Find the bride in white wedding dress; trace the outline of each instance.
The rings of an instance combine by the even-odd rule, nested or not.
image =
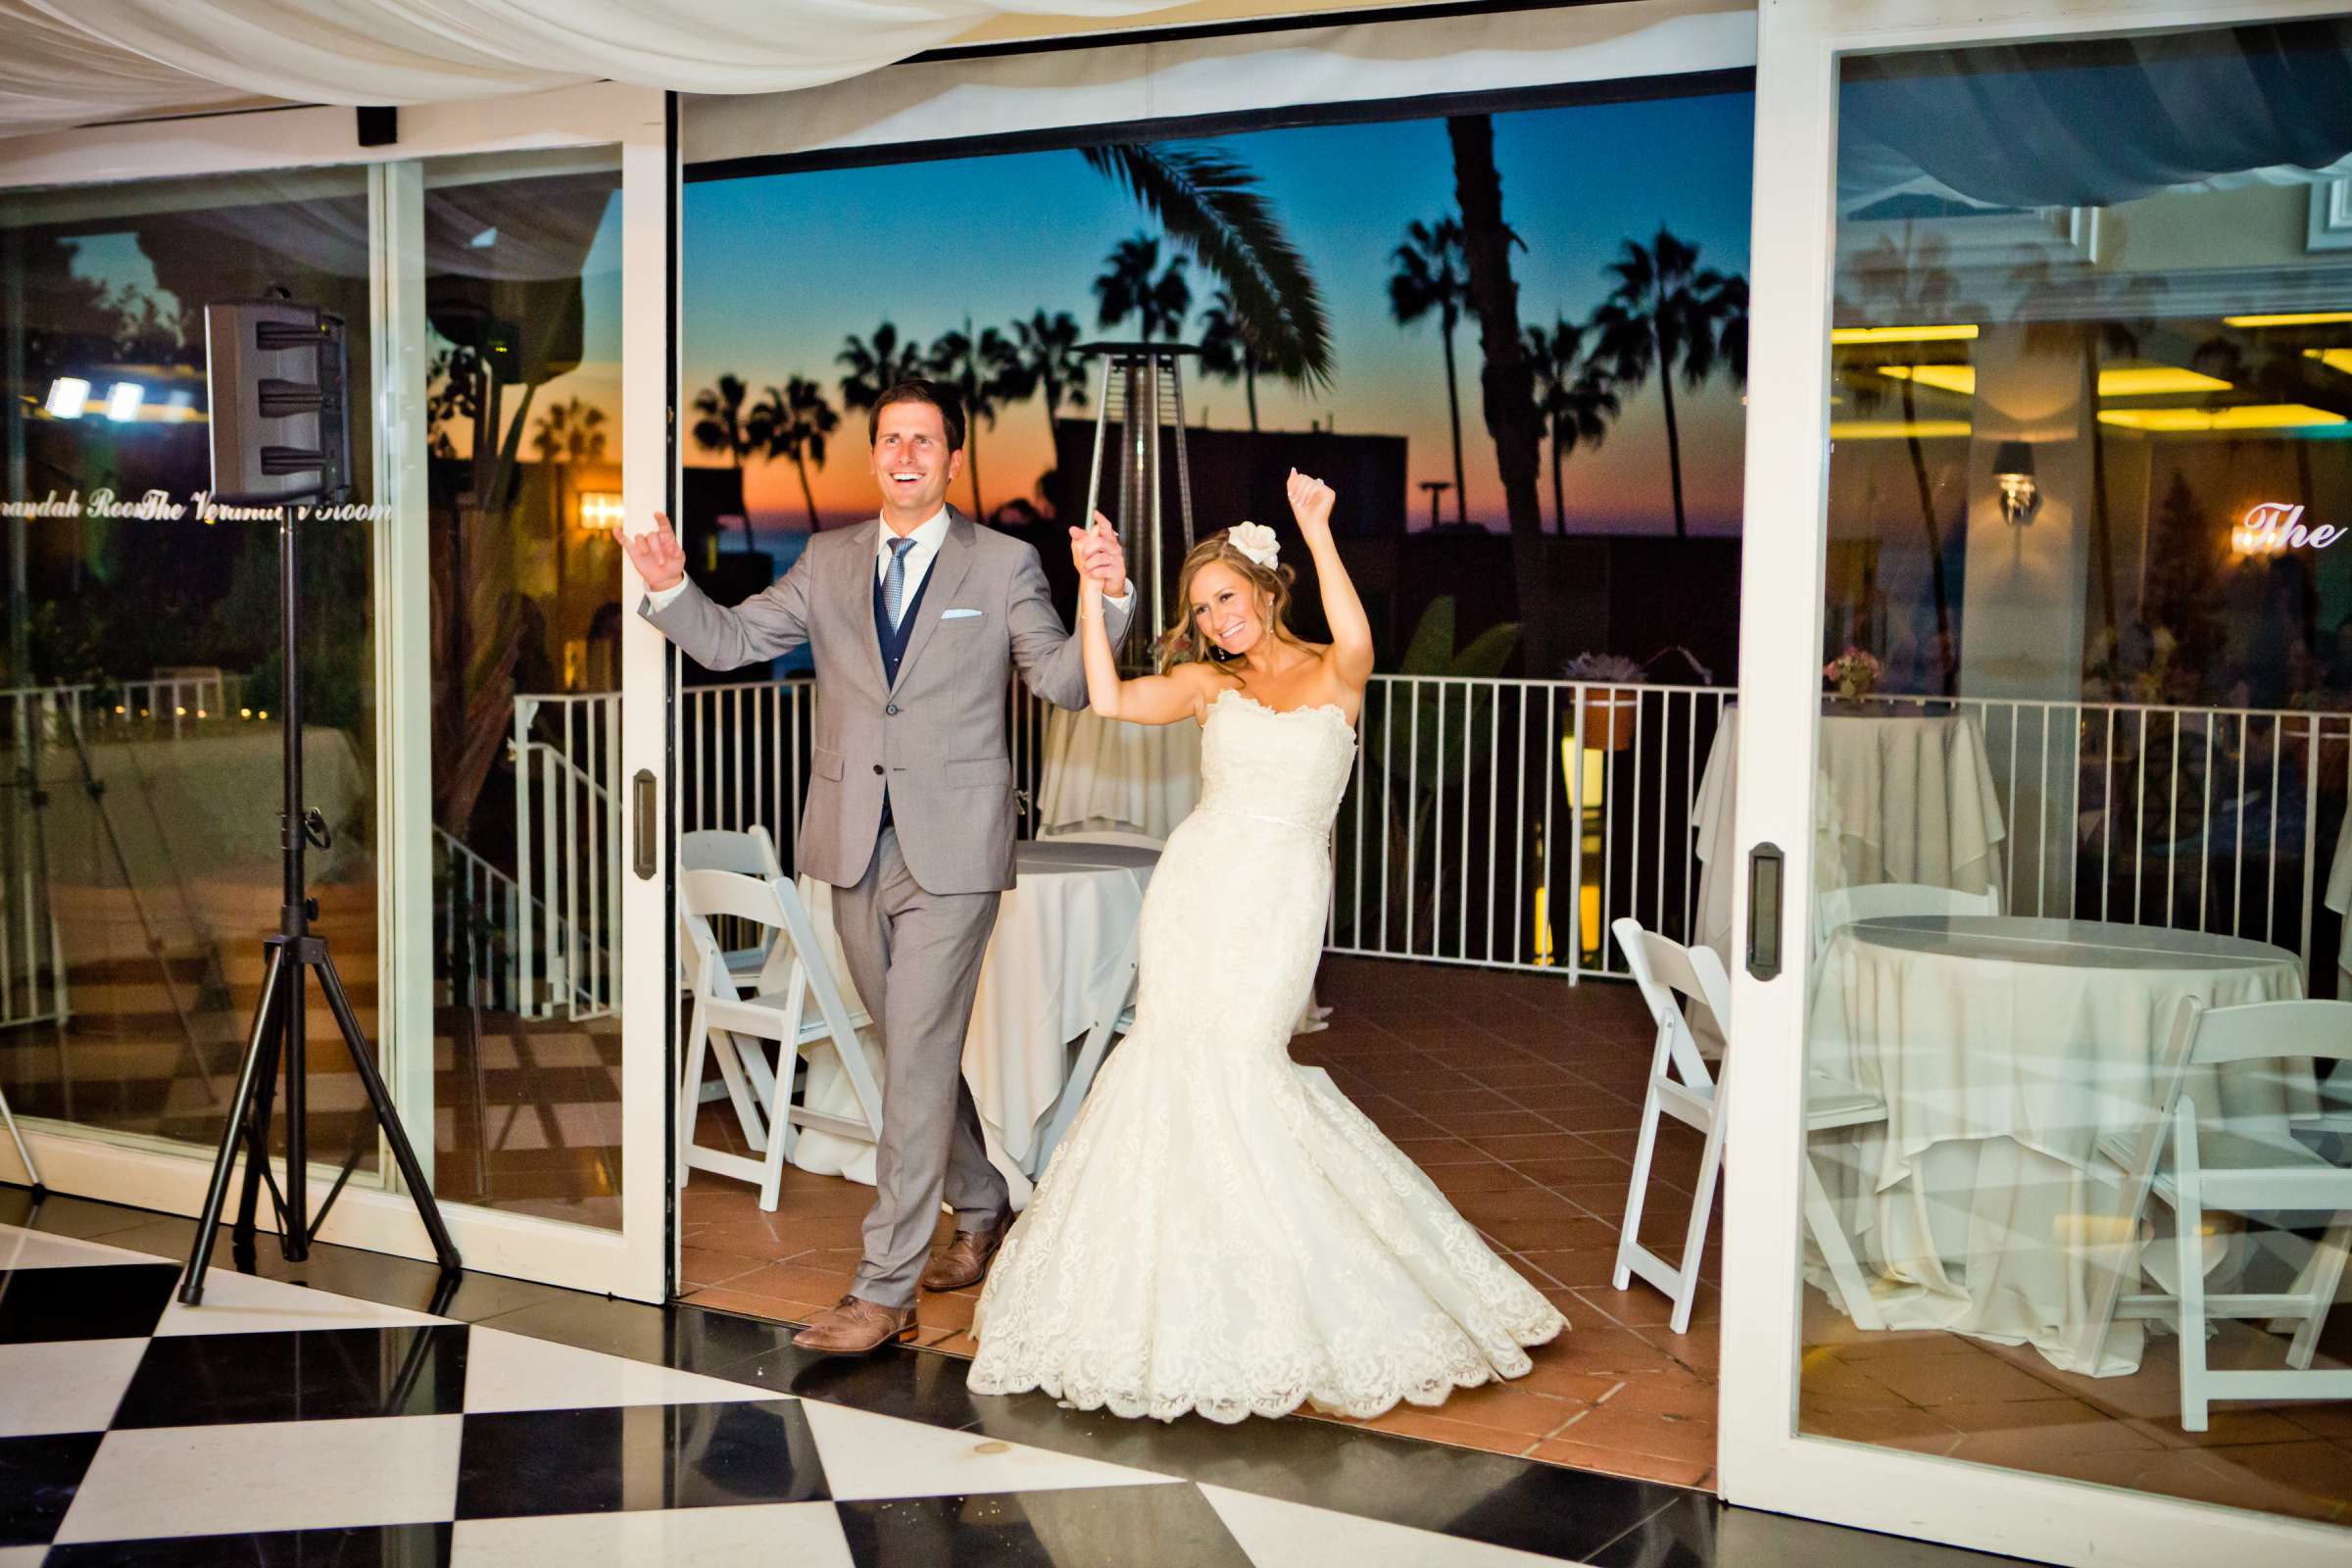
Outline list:
[[[1321,650],[1298,641],[1282,622],[1291,580],[1270,528],[1247,522],[1197,546],[1183,565],[1178,601],[1189,617],[1170,634],[1165,674],[1121,681],[1103,626],[1100,589],[1089,581],[1079,609],[1094,710],[1140,723],[1202,723],[1202,797],[1168,840],[1142,907],[1136,1028],[1112,1053],[989,1275],[973,1330],[981,1345],[967,1383],[979,1395],[1042,1389],[1080,1407],[1172,1419],[1192,1409],[1220,1422],[1285,1414],[1302,1403],[1360,1419],[1531,1369],[1527,1350],[1567,1327],[1553,1305],[1490,1250],[1435,1185],[1317,1070],[1293,1064],[1286,1047],[1308,997],[1320,953],[1331,879],[1329,829],[1354,760],[1356,720],[1373,661],[1368,622],[1330,535],[1331,488],[1293,471],[1290,505],[1312,557],[1334,643]]]

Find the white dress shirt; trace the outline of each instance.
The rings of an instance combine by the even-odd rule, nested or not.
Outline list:
[[[902,607],[911,605],[952,525],[953,514],[944,506],[934,515],[907,535],[914,543],[906,553]],[[875,582],[882,585],[893,557],[892,544],[899,536],[886,525],[876,530]],[[657,612],[664,609],[684,591],[684,580],[666,589],[648,591],[648,604]],[[1122,584],[1126,591],[1116,596],[1105,596],[1106,604],[1124,608],[1134,592],[1131,578]]]

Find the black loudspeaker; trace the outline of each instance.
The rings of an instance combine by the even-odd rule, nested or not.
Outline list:
[[[359,106],[356,111],[358,144],[363,147],[392,145],[397,139],[397,108],[389,106]]]
[[[233,505],[264,506],[341,494],[350,482],[346,337],[343,318],[315,307],[277,299],[220,302],[205,307],[214,500]]]

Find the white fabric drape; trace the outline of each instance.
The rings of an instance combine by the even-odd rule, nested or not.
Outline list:
[[[1163,8],[1169,0],[0,0],[0,136],[130,115],[272,100],[335,104],[412,104],[537,90],[601,79],[705,93],[775,92],[845,78],[943,43],[998,13],[1117,18]]]

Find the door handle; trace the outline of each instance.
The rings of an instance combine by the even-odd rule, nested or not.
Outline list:
[[[1745,962],[1748,973],[1760,980],[1771,980],[1782,972],[1783,908],[1783,853],[1776,845],[1761,842],[1750,853],[1748,870],[1748,913]]]
[[[659,860],[659,832],[657,780],[650,770],[640,768],[632,778],[633,855],[635,875],[642,880],[651,880],[657,875]]]

